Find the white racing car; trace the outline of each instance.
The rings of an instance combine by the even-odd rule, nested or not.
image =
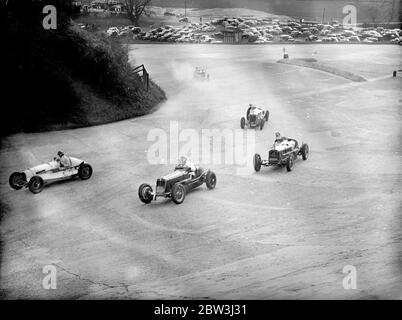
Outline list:
[[[84,161],[73,157],[69,157],[71,165],[69,166],[65,166],[61,165],[60,160],[56,158],[49,162],[28,169],[22,172],[14,172],[9,179],[9,184],[13,189],[18,190],[27,186],[32,193],[38,193],[42,191],[45,184],[73,178],[78,176],[82,180],[86,180],[90,178],[93,171],[91,166]]]
[[[200,81],[209,81],[210,77],[211,76],[207,73],[205,68],[197,67],[196,66],[193,76],[193,78]]]

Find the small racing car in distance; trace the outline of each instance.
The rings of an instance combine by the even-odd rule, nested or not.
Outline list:
[[[71,164],[70,166],[62,166],[59,159],[55,158],[50,162],[33,167],[21,172],[14,172],[9,179],[9,183],[12,188],[16,190],[26,187],[33,193],[40,193],[45,185],[50,183],[73,178],[78,176],[82,180],[86,180],[91,177],[93,170],[89,164],[82,160],[68,156]]]
[[[180,165],[177,165],[174,172],[157,179],[156,184],[156,191],[154,192],[151,186],[145,183],[140,186],[138,192],[138,196],[143,203],[147,204],[159,197],[170,198],[177,204],[181,204],[184,200],[187,193],[195,188],[200,186],[205,183],[208,189],[214,189],[216,185],[216,174],[210,170],[205,170],[201,168],[197,168],[193,176],[188,169]]]
[[[300,146],[299,146],[298,142],[294,139],[283,138],[283,141],[279,142],[275,142],[272,148],[268,152],[268,160],[262,160],[259,154],[255,154],[253,160],[254,168],[256,172],[260,171],[261,166],[281,166],[286,165],[287,171],[291,171],[293,167],[294,162],[298,156],[301,156],[303,160],[307,160],[309,155],[309,148],[308,144],[304,143]]]
[[[193,74],[194,79],[201,81],[209,81],[210,76],[206,72],[205,68],[197,67],[196,67],[194,71],[194,76]]]
[[[240,123],[241,128],[244,129],[246,125],[247,126],[252,127],[259,127],[261,131],[262,130],[264,126],[265,122],[267,122],[269,118],[269,111],[254,106],[254,105],[250,104],[248,109],[247,110],[246,114],[246,118],[242,117]]]

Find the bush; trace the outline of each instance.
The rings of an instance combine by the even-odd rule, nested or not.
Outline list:
[[[144,113],[166,97],[164,93],[153,83],[150,91],[146,92],[138,75],[133,73],[128,61],[127,52],[117,39],[110,39],[99,34],[90,33],[71,24],[68,1],[47,1],[46,4],[56,4],[58,24],[56,30],[45,30],[42,26],[42,9],[45,4],[41,1],[11,1],[0,3],[0,22],[3,38],[7,46],[0,53],[2,64],[2,84],[3,110],[7,115],[2,117],[1,135],[19,131],[34,131],[58,127],[87,125],[121,119]],[[108,108],[107,114],[96,111],[97,106],[90,105],[95,101]]]

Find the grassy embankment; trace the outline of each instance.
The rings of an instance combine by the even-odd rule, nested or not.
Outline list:
[[[58,9],[57,30],[45,30],[42,25],[43,16],[42,11],[44,3],[37,1],[20,3],[16,1],[2,2],[0,10],[0,23],[3,34],[3,40],[6,45],[1,52],[3,86],[2,84],[3,114],[1,122],[1,135],[24,131],[37,131],[70,128],[100,124],[129,118],[145,114],[151,111],[162,101],[166,99],[165,94],[152,80],[148,91],[145,87],[140,76],[132,72],[132,67],[128,62],[127,49],[116,39],[110,39],[99,33],[91,33],[81,30],[71,23],[70,16],[61,1],[53,1]]]
[[[361,76],[348,71],[343,70],[329,66],[312,58],[307,59],[283,59],[278,61],[280,63],[294,65],[301,67],[305,67],[314,69],[333,74],[347,79],[352,81],[359,82],[363,82],[367,80]]]

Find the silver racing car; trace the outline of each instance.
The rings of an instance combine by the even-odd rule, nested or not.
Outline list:
[[[42,191],[44,186],[50,183],[73,178],[78,176],[82,180],[86,180],[91,177],[93,170],[91,166],[84,161],[77,158],[68,157],[70,165],[66,166],[62,165],[59,159],[55,158],[50,162],[33,167],[21,172],[14,172],[9,179],[9,183],[12,188],[16,190],[26,187],[33,193],[38,193]]]

